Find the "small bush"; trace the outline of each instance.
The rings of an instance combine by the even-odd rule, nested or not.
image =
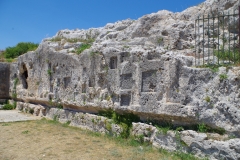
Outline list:
[[[5,104],[2,109],[5,110],[13,110],[14,109],[14,105],[9,104]]]
[[[30,108],[29,111],[30,114],[33,114],[34,113],[34,109],[32,108]]]

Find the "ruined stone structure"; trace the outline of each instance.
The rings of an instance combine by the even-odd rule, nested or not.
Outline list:
[[[17,107],[21,109],[30,107],[34,109],[34,114],[43,116],[52,114],[59,115],[60,119],[66,119],[71,121],[71,125],[89,127],[92,122],[76,120],[77,114],[91,113],[96,115],[100,110],[112,109],[120,113],[132,112],[140,117],[143,122],[150,121],[169,122],[176,126],[188,126],[203,123],[214,128],[224,128],[228,134],[240,137],[240,94],[239,90],[240,82],[240,67],[220,67],[217,73],[208,68],[198,68],[194,67],[193,47],[195,42],[194,27],[194,19],[199,15],[206,14],[211,11],[215,11],[220,8],[227,12],[228,10],[235,9],[238,5],[236,0],[227,1],[223,0],[216,2],[212,0],[208,0],[198,6],[192,7],[180,13],[174,13],[167,11],[161,11],[144,16],[136,20],[126,20],[108,24],[104,27],[85,30],[60,30],[55,37],[43,40],[36,51],[29,52],[19,57],[16,63],[8,64],[0,63],[0,98],[6,98],[16,92],[17,97]],[[185,150],[200,155],[206,155],[213,159],[223,158],[240,159],[240,143],[239,139],[222,142],[216,142],[208,139],[206,134],[202,135],[192,131],[181,131],[182,139],[188,146]],[[171,150],[175,150],[179,147],[173,144],[169,144],[163,139],[176,136],[172,133],[164,136],[156,135],[154,130],[154,136],[149,138],[156,145]],[[77,48],[82,46],[84,42],[94,38],[92,46],[78,55]],[[61,114],[53,109],[59,105],[64,106]],[[91,130],[105,132],[104,126],[101,122],[102,127]],[[211,153],[207,147],[212,147],[214,143],[216,149]],[[14,84],[15,78],[19,78],[19,83]],[[223,73],[228,78],[220,78]],[[133,130],[133,134],[143,134],[137,132]],[[186,136],[194,137],[191,141]],[[219,147],[222,143],[225,147]],[[9,88],[9,92],[5,91]]]

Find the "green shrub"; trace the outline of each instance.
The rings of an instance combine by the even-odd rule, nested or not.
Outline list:
[[[21,42],[16,45],[17,46],[11,47],[7,47],[3,54],[5,55],[3,56],[7,59],[11,59],[11,58],[13,59],[29,51],[32,51],[37,49],[38,45],[38,44],[33,43],[29,42]]]
[[[207,132],[208,128],[204,123],[200,123],[202,124],[198,124],[198,130],[199,132],[203,132],[203,133]]]
[[[29,111],[30,114],[33,114],[34,113],[34,109],[32,108],[30,108]]]
[[[5,110],[13,110],[14,109],[14,105],[9,104],[5,104],[2,109]]]
[[[226,130],[225,129],[220,127],[214,128],[211,127],[203,123],[201,123],[197,125],[197,131],[205,133],[208,132],[213,133],[217,133],[221,135],[225,134],[226,132]]]
[[[83,43],[77,50],[77,54],[79,54],[83,52],[85,50],[90,48],[91,46],[91,44],[85,43]]]

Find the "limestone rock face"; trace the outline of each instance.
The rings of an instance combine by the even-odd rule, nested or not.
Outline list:
[[[195,40],[198,35],[201,43],[197,44],[212,49],[217,42],[209,44],[204,43],[204,38],[199,35],[195,34],[195,19],[199,16],[218,13],[220,11],[226,13],[236,10],[238,6],[238,0],[208,0],[203,3],[187,9],[179,14],[164,10],[144,16],[136,20],[129,19],[108,24],[104,27],[85,30],[61,30],[54,37],[43,40],[36,51],[32,51],[18,57],[17,62],[12,64],[0,63],[0,99],[11,98],[17,101],[17,109],[39,116],[45,116],[53,119],[57,119],[61,122],[95,131],[116,135],[120,135],[123,129],[118,125],[113,123],[107,118],[95,115],[101,110],[112,109],[120,113],[131,112],[139,116],[143,122],[153,121],[160,123],[170,122],[174,127],[181,126],[186,127],[198,124],[205,124],[213,129],[226,130],[228,134],[236,138],[232,139],[215,134],[210,135],[189,130],[179,132],[169,131],[165,133],[160,132],[157,128],[151,125],[139,123],[133,123],[131,134],[137,136],[143,136],[145,141],[149,141],[155,146],[174,151],[180,149],[184,152],[191,152],[198,156],[207,156],[211,159],[240,159],[240,91],[240,67],[220,67],[217,72],[207,68],[199,68],[195,66]],[[237,41],[240,37],[234,37],[234,33],[238,33],[238,18],[234,17],[224,21],[231,26],[225,30],[227,38]],[[210,38],[214,38],[217,33],[212,21],[213,28],[209,34]],[[79,54],[79,50],[84,46],[88,48]],[[199,25],[201,35],[204,30],[203,26]],[[223,39],[218,44],[224,44]]]
[[[140,116],[142,120],[168,121],[175,125],[187,126],[193,124],[204,123],[214,128],[223,128],[228,132],[240,136],[240,113],[239,109],[240,99],[239,91],[240,77],[239,67],[220,68],[218,72],[214,72],[207,68],[194,68],[194,52],[193,47],[195,43],[194,21],[197,16],[217,11],[221,8],[225,11],[237,9],[237,0],[226,1],[221,0],[217,3],[212,0],[208,0],[198,6],[192,7],[180,13],[173,13],[165,10],[143,16],[137,20],[126,20],[110,23],[101,28],[92,28],[88,30],[61,30],[52,38],[44,39],[36,51],[29,52],[19,57],[17,63],[11,65],[10,82],[10,95],[16,92],[17,100],[48,106],[62,105],[64,109],[93,113],[97,113],[101,110],[111,108],[119,112],[132,112]],[[90,48],[85,50],[80,54],[76,54],[77,49],[89,41],[93,42]],[[18,76],[19,82],[14,87],[14,80]],[[220,75],[224,75],[228,78],[222,79]]]

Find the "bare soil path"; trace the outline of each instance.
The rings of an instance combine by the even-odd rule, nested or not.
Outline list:
[[[10,122],[19,121],[34,120],[41,119],[40,117],[34,116],[30,114],[25,114],[19,111],[15,110],[0,110],[0,122]]]

